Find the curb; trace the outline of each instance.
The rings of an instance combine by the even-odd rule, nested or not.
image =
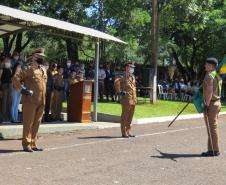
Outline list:
[[[50,124],[44,124],[40,125],[39,134],[45,134],[60,133],[73,132],[83,130],[89,130],[113,128],[118,128],[120,127],[120,123],[112,122],[101,122],[81,123],[72,123],[64,122],[66,123],[58,122],[60,123]],[[21,138],[22,134],[22,125],[2,125],[4,126],[0,126],[0,138],[5,139],[12,139],[10,138],[16,139]],[[176,117],[174,116],[169,116],[165,117],[146,118],[140,119],[133,119],[133,124],[136,125],[148,124],[155,123],[159,123],[171,121]],[[179,116],[177,120],[178,120],[198,119],[203,118],[203,114],[191,114],[189,115],[183,115]],[[226,115],[226,112],[221,112],[220,115]]]
[[[100,122],[96,123],[68,123],[48,124],[41,124],[39,130],[39,134],[47,134],[58,133],[73,132],[83,130],[89,130],[102,129],[119,127],[120,125],[116,123],[107,123]],[[17,139],[22,137],[22,132],[23,126],[21,125],[3,125],[5,126],[0,126],[0,138],[4,139],[8,139],[12,138]]]
[[[158,123],[164,122],[171,121],[176,117],[174,116],[169,116],[165,117],[161,117],[149,118],[137,119],[135,122],[135,124],[143,124]],[[177,119],[177,120],[181,120],[196,119],[202,118],[204,117],[203,114],[189,114],[187,115],[180,115]],[[222,115],[226,115],[226,112],[221,112],[219,115],[221,116]]]

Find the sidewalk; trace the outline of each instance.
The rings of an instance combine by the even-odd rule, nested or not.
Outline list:
[[[97,129],[118,128],[120,127],[120,123],[104,122],[81,123],[79,123],[57,122],[59,123],[44,123],[40,126],[39,133],[41,134],[62,133],[69,132],[73,132],[83,130]],[[0,138],[8,139],[12,139],[10,138],[16,139],[21,138],[22,130],[22,125],[17,125],[13,124],[3,125],[0,124]],[[133,120],[133,124],[137,125],[144,124],[159,123],[164,122],[168,122],[172,121],[175,117],[176,116],[169,116],[165,117],[146,118],[142,119],[135,119]],[[196,119],[202,118],[204,116],[201,114],[192,114],[190,115],[183,115],[179,116],[177,120],[181,120]],[[226,111],[219,114],[222,115],[226,115]]]

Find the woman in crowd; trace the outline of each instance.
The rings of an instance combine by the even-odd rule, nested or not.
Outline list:
[[[9,122],[10,120],[10,112],[12,100],[12,88],[13,90],[12,83],[12,76],[11,63],[11,59],[8,57],[6,57],[3,61],[3,66],[1,78],[2,97],[2,102],[1,106],[3,119],[5,122]]]
[[[13,123],[17,123],[19,122],[18,115],[18,110],[19,104],[21,100],[21,93],[19,92],[13,87],[12,94],[12,98],[11,113],[11,122]],[[21,72],[21,67],[22,67],[20,63],[16,63],[15,65],[14,63],[14,66],[12,70],[12,77],[13,77],[17,74]]]

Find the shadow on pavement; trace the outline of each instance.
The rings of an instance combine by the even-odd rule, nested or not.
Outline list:
[[[159,151],[161,150],[156,149],[160,154],[160,156],[152,156],[150,157],[164,159],[169,159],[174,161],[177,162],[177,160],[175,159],[182,158],[191,158],[200,157],[204,157],[200,155],[202,154],[180,154],[166,153]]]
[[[23,150],[8,150],[0,149],[0,154],[9,153],[14,153],[23,152]]]
[[[122,138],[119,136],[95,136],[91,137],[78,137],[78,139],[109,139]]]

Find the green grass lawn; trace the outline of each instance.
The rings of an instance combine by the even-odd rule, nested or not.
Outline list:
[[[139,104],[136,106],[135,115],[136,118],[144,118],[155,117],[168,116],[172,116],[177,115],[180,111],[186,104],[185,102],[168,101],[158,100],[157,104],[156,105],[148,104],[150,103],[143,104]],[[117,103],[108,102],[104,103],[98,103],[98,108],[97,106],[98,112],[113,115],[120,115],[121,113],[121,105]],[[191,103],[186,109],[183,113],[184,114],[193,114],[197,113],[197,112],[193,104]],[[224,104],[223,103],[222,110],[222,111],[226,111],[226,105]],[[64,103],[64,107],[66,108],[66,103]]]

